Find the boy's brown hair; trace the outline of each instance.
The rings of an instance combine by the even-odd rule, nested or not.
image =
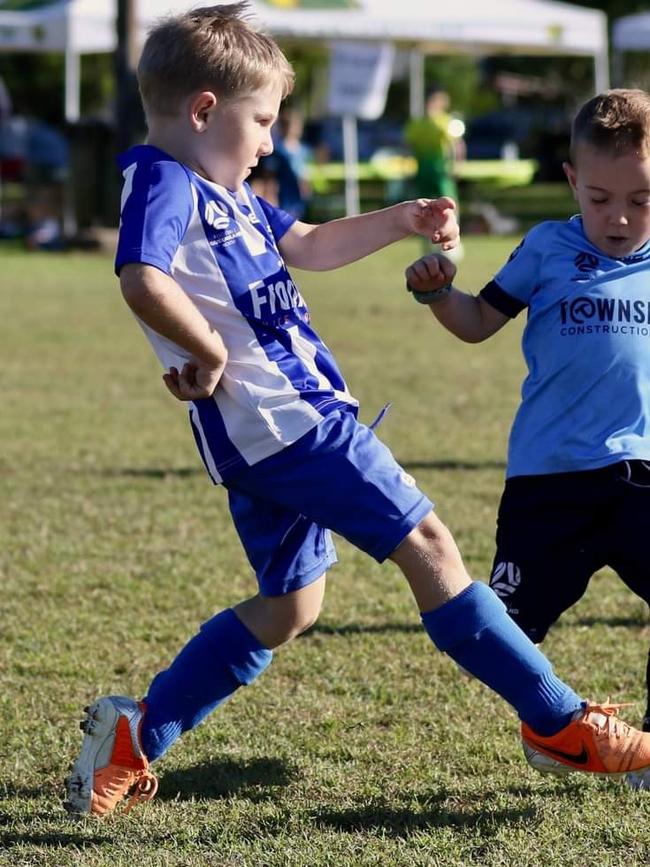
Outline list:
[[[573,121],[571,136],[571,161],[576,164],[576,151],[579,144],[585,143],[616,156],[632,151],[644,158],[650,154],[650,94],[640,89],[613,89],[597,95],[583,105]]]
[[[225,99],[247,94],[262,87],[274,77],[281,83],[283,99],[293,90],[294,71],[274,40],[253,28],[245,19],[248,9],[247,1],[193,9],[181,15],[164,18],[148,34],[136,72],[146,114],[174,116],[181,100],[193,92],[202,89],[211,90]]]

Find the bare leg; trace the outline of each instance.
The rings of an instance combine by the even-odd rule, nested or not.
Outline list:
[[[554,675],[550,663],[508,616],[504,605],[485,584],[470,579],[451,533],[432,512],[415,528],[390,557],[404,572],[421,612],[423,625],[430,638],[439,649],[449,654],[454,661],[500,695],[516,709],[521,719],[537,732],[552,735],[567,725],[581,705],[581,698]]]
[[[326,577],[324,573],[319,579],[303,588],[283,596],[265,597],[258,594],[235,606],[233,610],[241,621],[260,642],[266,648],[273,649],[295,637],[310,627],[317,619],[321,609],[325,589]]]
[[[405,575],[421,611],[432,611],[456,596],[470,585],[471,580],[466,570],[457,546],[450,532],[432,511],[406,538],[391,555],[391,559],[397,564]]]

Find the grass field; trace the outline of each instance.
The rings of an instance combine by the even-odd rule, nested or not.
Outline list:
[[[108,257],[0,254],[0,319],[2,323],[0,596],[0,864],[210,867],[400,867],[645,865],[650,863],[650,795],[630,792],[619,783],[573,777],[560,781],[537,775],[523,762],[514,712],[478,683],[465,677],[426,640],[405,583],[392,565],[379,566],[341,541],[321,620],[309,634],[278,651],[270,671],[177,745],[160,764],[159,798],[124,819],[71,821],[60,806],[61,782],[80,742],[80,709],[100,693],[140,694],[205,618],[254,591],[254,583],[227,515],[225,493],[209,485],[188,432],[184,409],[165,393],[157,363],[119,296]],[[506,440],[523,370],[519,351],[520,321],[480,347],[462,345],[435,327],[428,311],[411,302],[402,287],[401,271],[420,249],[408,240],[366,261],[331,275],[297,275],[319,331],[335,351],[368,422],[388,399],[394,402],[381,436],[437,503],[440,516],[453,529],[473,576],[486,578],[491,561],[495,513],[503,477]],[[585,598],[556,626],[545,646],[559,673],[586,696],[634,700],[625,716],[636,723],[643,708],[643,673],[650,634],[646,607],[606,571],[595,577]],[[513,246],[513,240],[469,239],[459,285],[479,289]]]

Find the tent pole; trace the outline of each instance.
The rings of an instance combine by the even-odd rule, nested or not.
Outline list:
[[[67,124],[74,124],[78,122],[80,117],[80,55],[67,42],[64,54],[64,70],[65,74],[64,91],[64,114]],[[77,224],[72,172],[69,166],[62,188],[62,230],[65,238],[72,238],[77,232]]]
[[[610,80],[608,46],[607,20],[603,14],[602,28],[603,36],[602,49],[594,55],[594,80],[596,93],[600,93],[610,88]]]
[[[424,116],[424,55],[416,46],[409,51],[409,112],[410,118],[419,118]]]
[[[138,103],[135,70],[137,49],[136,44],[136,0],[117,0],[117,9],[116,28],[117,42],[114,58],[114,70],[116,86],[116,146],[119,153],[132,146],[137,117]]]
[[[356,215],[360,213],[360,198],[358,178],[358,145],[356,116],[347,114],[342,116],[345,178],[345,196],[346,216]]]
[[[78,121],[80,116],[80,54],[70,46],[66,44],[65,53],[65,82],[64,105],[64,114],[65,118],[68,123],[74,123]]]
[[[595,93],[601,93],[609,89],[610,85],[609,72],[609,64],[607,50],[594,56],[594,73]]]

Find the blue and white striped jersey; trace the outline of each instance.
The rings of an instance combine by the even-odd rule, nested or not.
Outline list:
[[[252,465],[296,441],[333,410],[344,407],[356,411],[357,403],[349,392],[331,352],[310,326],[309,311],[276,246],[295,219],[254,195],[246,183],[236,194],[203,178],[159,149],[146,145],[133,147],[119,159],[124,178],[116,273],[127,263],[147,263],[172,276],[222,338],[229,352],[228,364],[213,398],[191,404],[191,421],[204,461],[216,484],[246,465]],[[182,368],[190,353],[140,322],[163,366]]]

